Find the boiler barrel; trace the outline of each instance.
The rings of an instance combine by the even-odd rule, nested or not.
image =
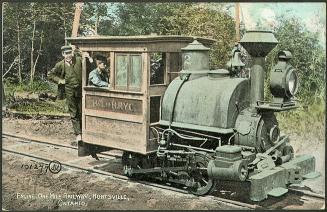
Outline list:
[[[172,126],[204,131],[224,133],[233,133],[232,129],[234,126],[237,116],[241,110],[249,106],[249,80],[244,78],[230,78],[229,76],[216,78],[206,76],[181,83],[181,78],[176,78],[168,87],[163,98],[161,112],[161,117],[160,124],[168,126],[170,124]]]

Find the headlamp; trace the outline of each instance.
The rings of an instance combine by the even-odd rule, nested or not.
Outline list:
[[[270,73],[270,90],[273,96],[274,96],[273,103],[275,103],[282,104],[291,102],[291,98],[297,93],[298,87],[299,84],[297,75],[294,68],[292,66],[289,62],[289,61],[292,57],[292,56],[291,52],[287,51],[282,51],[278,53],[278,62],[273,68]]]

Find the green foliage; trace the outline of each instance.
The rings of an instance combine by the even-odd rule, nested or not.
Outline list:
[[[22,101],[20,102],[15,104],[9,109],[16,111],[29,113],[27,114],[35,114],[42,113],[51,115],[55,115],[67,113],[67,109],[65,101],[58,101],[54,102],[44,101],[46,102],[40,101]]]
[[[23,93],[32,94],[38,94],[46,92],[49,93],[56,94],[56,86],[53,86],[52,83],[46,82],[48,81],[37,80],[32,83],[25,81],[23,83],[19,84],[11,82],[7,79],[4,83],[6,101],[7,107],[11,110],[22,112],[26,112],[29,114],[45,113],[46,114],[61,114],[67,112],[67,107],[65,101],[57,100],[54,102],[50,100],[45,101],[41,101],[38,99],[28,99],[20,97],[14,97],[20,95],[16,95]]]
[[[130,3],[120,4],[116,12],[117,16],[117,21],[111,32],[116,35],[143,35],[153,33],[161,35],[174,35],[197,36],[201,36],[216,39],[217,41],[212,48],[210,55],[211,63],[211,67],[223,67],[228,59],[228,54],[234,44],[235,28],[235,24],[233,19],[227,12],[223,11],[222,7],[206,4],[164,3],[141,3],[136,4]]]
[[[306,139],[309,139],[314,137],[324,141],[325,137],[325,102],[320,100],[312,104],[302,107],[301,107],[296,110],[288,112],[283,113],[279,113],[277,117],[278,117],[280,128],[287,133],[294,133]]]
[[[111,3],[102,3],[86,2],[83,7],[83,11],[81,15],[80,26],[80,32],[82,35],[86,35],[103,34],[103,29],[110,29],[112,24],[111,22],[113,18],[108,12],[109,8],[111,7]]]
[[[110,23],[112,24],[108,27],[104,26],[102,29],[102,34],[119,35],[123,36],[126,35],[146,35],[152,33],[163,34],[167,34],[167,29],[172,28],[166,20],[166,18],[172,16],[176,8],[180,8],[182,4],[172,3],[121,3],[117,4],[117,8],[115,12],[115,21]]]
[[[217,41],[212,47],[210,54],[211,68],[224,67],[228,59],[228,55],[235,41],[235,24],[233,18],[228,14],[220,9],[221,8],[208,7],[205,5],[183,5],[182,7],[177,9],[171,17],[167,17],[167,21],[173,27],[167,31],[170,34],[178,34],[192,36],[201,36],[216,39]]]
[[[3,41],[4,45],[3,60],[4,73],[8,69],[16,57],[20,54],[20,58],[18,62],[12,66],[12,68],[6,77],[20,78],[18,71],[20,63],[21,69],[21,76],[22,80],[29,79],[31,67],[31,56],[33,53],[34,63],[38,54],[41,54],[36,65],[36,76],[46,76],[47,70],[51,69],[59,58],[61,57],[60,48],[65,43],[64,40],[65,36],[69,36],[68,32],[71,31],[73,12],[74,12],[72,3],[33,3],[29,2],[25,3],[21,2],[7,2],[3,4]],[[41,36],[44,36],[41,51],[38,50],[41,42]],[[31,45],[33,38],[33,30],[34,32],[34,50]],[[34,21],[35,23],[35,31],[34,28]]]
[[[45,92],[56,93],[56,91],[54,87],[47,81],[46,81],[36,80],[38,81],[33,81],[33,83],[31,83],[27,81],[22,81],[24,82],[20,84],[9,82],[11,81],[5,81],[4,84],[5,92],[8,93],[20,92],[37,93]]]

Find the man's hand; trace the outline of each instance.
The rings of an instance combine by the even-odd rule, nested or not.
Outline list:
[[[85,57],[89,58],[90,56],[88,52],[83,52],[82,56]]]
[[[65,79],[60,79],[58,82],[58,84],[65,84]]]
[[[84,58],[88,58],[89,60],[89,62],[93,63],[93,58],[91,57],[90,56],[88,52],[83,52],[83,56]]]

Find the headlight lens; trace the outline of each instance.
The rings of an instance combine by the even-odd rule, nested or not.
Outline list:
[[[287,93],[288,93],[292,96],[293,96],[297,93],[298,85],[298,78],[294,70],[292,70],[294,69],[290,70],[288,74],[287,73],[286,82],[288,86],[287,89]]]

